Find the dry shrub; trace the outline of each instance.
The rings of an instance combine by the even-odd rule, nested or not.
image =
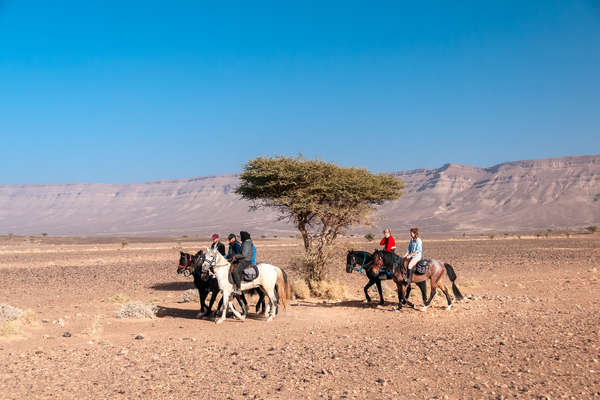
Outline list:
[[[120,293],[118,293],[112,296],[108,299],[110,303],[123,304],[130,302],[131,300],[127,295]]]
[[[121,319],[128,318],[155,318],[157,310],[157,307],[151,304],[145,304],[139,301],[135,301],[122,305],[120,310],[117,312],[116,316]]]
[[[296,279],[292,284],[292,293],[294,298],[299,299],[306,299],[310,297],[310,289],[307,283],[304,279]]]
[[[0,337],[4,337],[20,335],[21,331],[14,321],[3,321],[1,322],[0,323]]]
[[[481,283],[478,280],[474,279],[471,279],[473,278],[462,281],[461,282],[461,286],[467,287],[470,288],[477,288],[481,287]]]
[[[16,307],[11,306],[7,304],[0,304],[0,322],[10,321],[14,321],[18,319],[23,315],[23,311],[20,309]]]
[[[349,291],[347,287],[339,281],[333,280],[323,280],[319,281],[311,281],[307,284],[310,288],[310,291],[313,297],[324,298],[330,300],[344,300],[348,298]]]
[[[199,302],[199,294],[197,290],[195,289],[187,289],[183,294],[182,298],[181,303],[194,302]]]

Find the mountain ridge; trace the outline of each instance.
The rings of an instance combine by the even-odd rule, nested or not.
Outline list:
[[[439,168],[423,168],[389,173],[402,179],[405,184],[404,195],[398,200],[387,203],[378,208],[377,227],[390,226],[396,231],[419,225],[424,232],[477,232],[575,228],[600,222],[600,155],[584,155],[505,162],[487,168],[447,162]],[[84,235],[124,235],[155,236],[237,231],[243,229],[266,234],[294,234],[295,228],[279,220],[274,210],[248,211],[249,202],[240,199],[232,192],[238,184],[240,173],[166,179],[131,184],[87,183],[18,184],[0,185],[0,232],[19,234]],[[358,232],[373,229],[356,226],[352,230]]]

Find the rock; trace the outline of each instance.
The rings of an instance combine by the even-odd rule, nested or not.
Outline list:
[[[136,340],[140,340],[144,339],[144,335],[143,334],[139,334],[135,336],[135,338]]]
[[[63,337],[70,337],[72,336],[70,332],[67,331],[63,333]]]

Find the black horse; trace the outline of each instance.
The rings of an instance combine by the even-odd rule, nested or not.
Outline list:
[[[346,272],[350,273],[357,271],[361,272],[364,271],[369,281],[364,287],[364,291],[367,302],[371,303],[371,298],[368,293],[368,289],[375,284],[377,288],[380,298],[379,305],[384,305],[384,301],[381,284],[381,280],[391,279],[391,275],[394,267],[394,261],[391,257],[387,257],[388,264],[385,264],[386,259],[384,259],[384,263],[386,270],[381,270],[378,266],[374,266],[374,255],[365,251],[357,251],[351,250],[347,252]],[[422,292],[426,289],[426,282],[425,285],[425,289],[422,284],[418,284]],[[407,290],[406,299],[409,296],[411,288],[410,285]],[[395,256],[395,253],[386,252],[382,253],[388,253]],[[411,303],[404,301],[406,305]],[[399,298],[401,296],[399,292]]]
[[[202,269],[202,265],[205,259],[204,253],[200,250],[194,255],[182,252],[180,252],[180,258],[177,273],[182,274],[192,275],[194,279],[194,284],[199,293],[201,308],[198,317],[211,314],[212,307],[217,295],[220,291],[217,279]],[[247,315],[248,304],[246,299],[244,293],[260,295],[255,310],[258,313],[265,310],[265,306],[264,293],[258,289],[251,289],[236,297],[244,315]],[[206,306],[205,301],[209,293],[212,293],[208,306]],[[222,306],[222,300],[220,300],[216,310],[220,310]]]

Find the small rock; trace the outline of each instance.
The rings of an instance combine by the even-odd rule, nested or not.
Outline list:
[[[63,333],[63,337],[70,337],[72,336],[70,332],[67,331]]]
[[[135,336],[135,338],[136,340],[140,340],[144,339],[144,335],[143,334],[139,334]]]

